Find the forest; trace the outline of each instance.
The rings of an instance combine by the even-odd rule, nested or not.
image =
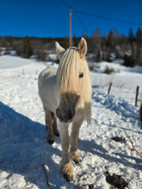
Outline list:
[[[95,62],[100,62],[103,60],[110,62],[115,59],[123,59],[124,61],[124,65],[130,67],[138,66],[142,66],[142,29],[140,28],[137,29],[136,34],[134,34],[132,28],[130,28],[127,36],[124,34],[118,34],[116,30],[114,29],[110,30],[105,36],[102,35],[100,30],[99,29],[95,29],[92,35],[93,36],[89,36],[85,33],[84,32],[83,37],[87,40],[88,46],[88,57]],[[4,48],[4,54],[9,54],[12,50],[16,51],[16,54],[20,56],[25,58],[29,58],[34,57],[42,61],[45,61],[49,59],[49,55],[50,53],[55,51],[55,41],[58,41],[64,48],[68,48],[69,46],[69,39],[66,35],[64,38],[52,38],[46,37],[48,38],[31,37],[27,36],[23,37],[1,36],[0,39],[0,55],[1,55]],[[80,37],[73,36],[72,41],[73,46],[77,46],[80,39]]]

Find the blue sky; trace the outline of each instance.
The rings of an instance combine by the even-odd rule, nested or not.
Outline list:
[[[24,36],[49,37],[62,37],[69,36],[69,9],[67,5],[61,0],[0,0],[0,36],[5,36],[9,35],[14,36]],[[118,33],[123,33],[128,35],[129,30],[130,26],[135,34],[139,27],[142,28],[142,5],[142,0],[65,0],[68,5],[72,6],[74,10],[76,10],[98,16],[108,18],[136,23],[141,24],[139,25],[129,23],[117,22],[106,19],[102,19],[98,17],[91,16],[72,11],[72,35],[81,36],[85,31],[90,37],[96,28],[99,28],[103,35],[108,31],[115,28]]]

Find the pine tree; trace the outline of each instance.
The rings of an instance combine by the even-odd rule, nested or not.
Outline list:
[[[141,28],[138,28],[138,29],[136,33],[136,41],[140,46],[142,43],[142,32]]]
[[[102,58],[100,50],[99,50],[97,54],[96,53],[95,61],[97,62],[101,62],[102,60]]]
[[[107,36],[106,41],[106,46],[111,48],[112,52],[114,50],[115,46],[115,40],[117,35],[117,31],[114,29],[110,31]]]
[[[24,40],[24,58],[30,58],[32,55],[33,54],[33,50],[31,46],[31,44],[30,39],[27,35]]]
[[[136,61],[137,65],[142,65],[142,32],[141,28],[138,28],[137,32],[136,33],[136,42],[137,46],[136,57]]]
[[[134,37],[133,32],[131,27],[129,31],[129,35],[128,38],[130,43],[132,43],[134,41]]]

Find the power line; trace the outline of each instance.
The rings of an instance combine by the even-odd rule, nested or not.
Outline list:
[[[111,18],[109,17],[101,16],[94,14],[89,13],[77,10],[74,10],[80,14],[86,15],[89,16],[98,18],[112,21],[117,22],[125,23],[130,24],[137,25],[141,25],[142,27],[142,24],[141,23],[137,23],[124,20]]]
[[[67,1],[62,0],[61,0],[65,5],[65,6],[69,8],[73,6],[71,6],[66,2]]]
[[[125,20],[117,19],[109,17],[102,16],[90,13],[89,13],[82,11],[74,9],[73,7],[68,4],[65,0],[61,0],[66,6],[66,7],[70,8],[71,6],[73,11],[78,13],[84,15],[97,18],[111,21],[116,22],[128,24],[130,24],[142,26],[142,23],[138,23]],[[83,23],[82,20],[81,22]]]
[[[86,32],[88,30],[86,26],[82,20],[80,18],[76,12],[75,10],[74,13],[74,14],[80,23],[83,27]]]

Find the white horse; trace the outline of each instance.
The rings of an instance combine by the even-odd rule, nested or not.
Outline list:
[[[47,68],[41,72],[38,79],[39,95],[41,99],[45,112],[46,124],[48,131],[48,141],[51,145],[54,141],[54,134],[59,136],[56,120],[56,115],[58,119],[61,141],[62,151],[61,170],[67,180],[72,180],[73,174],[73,169],[72,165],[71,160],[75,161],[77,164],[80,160],[80,155],[78,151],[77,145],[80,126],[85,118],[90,125],[91,115],[91,87],[90,76],[87,61],[86,63],[85,57],[87,50],[87,44],[84,38],[81,38],[78,48],[74,47],[70,47],[65,51],[56,41],[56,49],[57,53],[60,63],[58,69],[52,68]],[[69,149],[69,140],[68,127],[69,123],[72,123],[71,142]]]

